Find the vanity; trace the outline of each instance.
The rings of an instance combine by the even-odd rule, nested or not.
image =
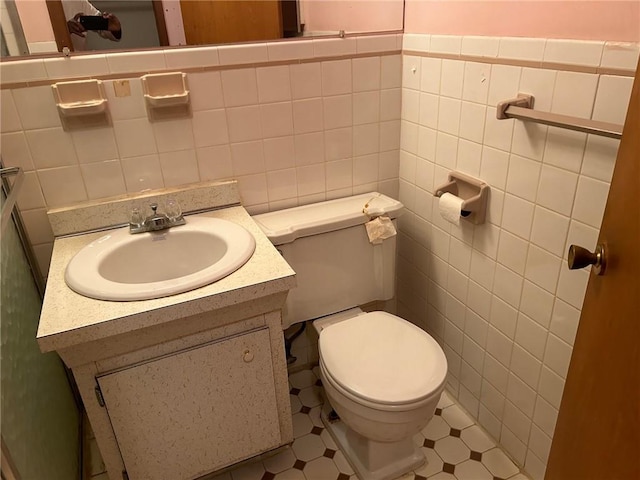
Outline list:
[[[293,432],[281,318],[281,313],[288,291],[295,286],[295,274],[239,202],[236,182],[198,184],[192,188],[151,192],[135,198],[128,197],[101,204],[91,204],[49,212],[56,238],[37,338],[42,352],[57,351],[75,378],[107,470],[109,480],[184,480],[197,478],[293,441]],[[255,250],[247,262],[232,273],[212,283],[183,293],[145,300],[123,301],[98,300],[81,295],[70,289],[65,282],[65,269],[73,257],[88,244],[104,237],[107,232],[95,229],[127,222],[132,206],[154,200],[161,204],[166,194],[179,200],[184,211],[205,211],[185,219],[206,217],[230,221],[245,228],[255,238]],[[157,261],[171,262],[173,258],[161,258]]]

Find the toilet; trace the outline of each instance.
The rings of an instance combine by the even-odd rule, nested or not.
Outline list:
[[[319,362],[321,378],[329,404],[323,409],[322,420],[362,480],[384,480],[396,478],[426,462],[424,455],[413,443],[412,437],[428,424],[432,417],[445,385],[447,362],[440,345],[422,329],[390,313],[379,311],[365,313],[358,307],[374,301],[389,300],[394,296],[396,237],[370,240],[364,224],[383,214],[394,220],[402,213],[403,204],[379,193],[373,192],[259,215],[254,219],[296,272],[297,287],[290,291],[283,313],[283,328],[311,319],[319,333]],[[330,413],[333,408],[340,420]]]

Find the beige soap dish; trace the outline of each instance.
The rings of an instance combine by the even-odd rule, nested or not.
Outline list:
[[[190,93],[188,87],[186,74],[179,72],[171,72],[173,73],[153,74],[149,74],[141,77],[144,95],[148,116],[151,121],[191,116]]]
[[[108,109],[108,102],[105,93],[103,83],[99,80],[93,79],[80,81],[60,82],[52,85],[52,89],[63,128],[67,131],[82,128],[110,125],[110,119]]]

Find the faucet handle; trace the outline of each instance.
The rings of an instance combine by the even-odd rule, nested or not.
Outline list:
[[[154,202],[150,204],[150,208],[152,209],[154,216],[157,212],[158,204]]]
[[[130,233],[139,233],[144,231],[145,216],[142,213],[138,207],[133,207],[131,210],[129,225],[129,229]]]
[[[136,227],[140,227],[144,222],[144,217],[142,213],[138,207],[133,207],[131,211],[130,220],[130,226]]]
[[[169,198],[166,203],[165,208],[165,212],[167,216],[170,220],[174,221],[178,219],[182,216],[182,212],[181,207],[177,201],[173,198]]]

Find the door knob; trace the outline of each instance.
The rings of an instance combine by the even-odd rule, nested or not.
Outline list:
[[[569,247],[568,258],[568,265],[569,269],[580,269],[593,264],[593,272],[597,275],[603,275],[606,268],[606,257],[604,244],[599,244],[593,253],[582,247],[576,245],[572,245]]]

